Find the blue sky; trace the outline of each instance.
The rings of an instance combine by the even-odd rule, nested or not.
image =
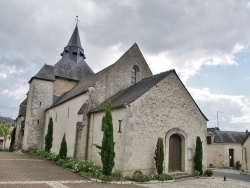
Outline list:
[[[245,131],[250,128],[250,91],[249,87],[250,79],[250,0],[231,0],[223,1],[211,0],[207,1],[193,0],[178,0],[174,1],[168,0],[125,0],[121,1],[111,0],[76,0],[71,2],[64,0],[35,0],[9,0],[0,2],[0,109],[1,115],[17,118],[19,105],[25,98],[29,87],[28,80],[37,73],[45,63],[53,65],[60,59],[60,54],[68,42],[75,26],[75,18],[77,14],[80,20],[79,25],[80,38],[87,58],[86,62],[95,72],[99,71],[113,63],[129,48],[136,42],[139,46],[146,60],[154,74],[173,69],[175,70],[203,112],[209,118],[208,127],[217,126],[217,111],[221,111],[218,118],[221,130]]]

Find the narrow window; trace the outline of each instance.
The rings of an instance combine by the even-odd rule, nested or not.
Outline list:
[[[210,145],[211,143],[211,136],[207,136],[207,144]]]
[[[39,120],[37,120],[37,124],[39,124]]]
[[[69,107],[68,110],[68,116],[67,116],[69,119]]]
[[[101,131],[104,131],[104,115],[102,119]]]
[[[42,103],[43,102],[40,102],[40,107]]]
[[[138,74],[139,70],[138,66],[134,66],[131,73],[131,85],[135,84],[138,80]]]
[[[121,130],[121,124],[122,120],[118,120],[119,122],[119,128],[118,133],[119,133],[123,132]]]
[[[55,120],[57,123],[57,111],[56,114]]]

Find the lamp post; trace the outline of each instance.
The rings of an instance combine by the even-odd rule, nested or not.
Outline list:
[[[219,129],[219,121],[218,117],[219,113],[225,113],[221,111],[217,111],[217,125]]]

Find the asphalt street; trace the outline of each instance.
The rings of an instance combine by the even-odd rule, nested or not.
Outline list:
[[[250,182],[250,177],[249,175],[239,174],[229,173],[223,172],[213,171],[215,177],[216,176],[223,178],[224,181],[224,177],[237,180]]]

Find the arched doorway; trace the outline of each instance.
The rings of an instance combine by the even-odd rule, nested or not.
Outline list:
[[[171,172],[182,171],[181,166],[181,161],[182,155],[181,153],[182,149],[181,138],[178,134],[174,134],[170,136],[169,141],[169,172]]]

